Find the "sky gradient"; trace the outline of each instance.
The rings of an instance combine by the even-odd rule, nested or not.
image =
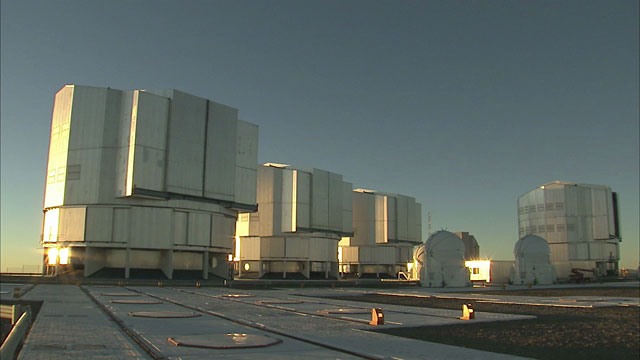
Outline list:
[[[427,234],[427,212],[432,212],[433,230],[468,231],[477,237],[482,257],[511,260],[518,233],[516,198],[535,187],[556,180],[608,185],[619,193],[622,234],[620,267],[639,266],[639,96],[638,1],[113,1],[1,1],[1,269],[40,262],[39,242],[42,224],[42,200],[54,93],[67,83],[124,89],[175,88],[240,109],[240,119],[260,125],[258,159],[338,172],[357,187],[410,195],[423,205],[423,241]]]

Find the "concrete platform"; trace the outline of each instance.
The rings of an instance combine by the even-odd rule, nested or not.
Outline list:
[[[45,300],[18,357],[19,360],[54,359],[152,359],[117,326],[78,286],[70,285],[39,285],[21,298],[25,300]]]
[[[156,358],[207,359],[211,358],[234,359],[392,359],[513,359],[518,357],[392,336],[370,331],[382,328],[431,326],[526,319],[532,316],[476,312],[476,320],[460,320],[461,310],[453,310],[364,303],[323,298],[328,295],[360,295],[366,293],[376,293],[400,296],[431,296],[493,302],[553,306],[597,307],[602,306],[640,306],[639,299],[581,296],[541,297],[486,294],[482,288],[446,289],[414,288],[373,289],[359,288],[314,288],[246,289],[215,287],[135,287],[58,285],[2,284],[2,298],[13,299],[13,288],[18,287],[23,300],[40,300],[44,303],[18,359],[143,359]],[[154,318],[129,316],[139,312],[155,314],[197,313],[198,317],[180,318]],[[372,307],[383,308],[385,324],[380,326],[369,325]],[[244,344],[265,347],[235,346]]]
[[[256,328],[277,335],[284,340],[282,346],[293,340],[305,342],[327,349],[333,348],[341,352],[337,357],[344,358],[345,354],[363,358],[377,359],[390,358],[419,359],[429,358],[438,359],[509,359],[517,357],[391,336],[368,331],[374,328],[368,324],[371,316],[369,312],[370,306],[354,306],[352,302],[322,299],[322,300],[311,299],[293,294],[294,290],[244,290],[217,288],[129,288],[178,306],[186,306],[191,309],[196,309],[222,320],[251,327],[255,334]],[[408,312],[406,307],[397,306],[379,305],[385,308],[386,321],[383,327],[418,326],[433,324],[461,323],[459,311],[432,309],[412,309]],[[520,319],[528,317],[503,314],[479,314],[480,321]],[[149,329],[144,336],[150,339],[168,355],[179,355],[174,351],[168,354],[161,344],[165,338]],[[353,314],[321,314],[320,310],[354,308],[362,310]],[[277,356],[298,359],[298,355],[283,351]],[[229,294],[254,296],[224,297]],[[204,331],[200,324],[192,327]],[[281,345],[268,348],[274,351]],[[261,357],[270,356],[266,352]],[[281,301],[285,304],[274,304]],[[116,312],[127,311],[123,309]]]

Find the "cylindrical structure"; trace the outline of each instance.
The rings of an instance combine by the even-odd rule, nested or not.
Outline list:
[[[574,268],[588,269],[599,275],[617,275],[619,257],[619,244],[621,240],[618,205],[618,194],[606,186],[564,182],[554,182],[540,186],[519,197],[518,202],[519,238],[532,234],[542,237],[548,242],[551,252],[551,261],[556,270],[558,278],[568,278]]]

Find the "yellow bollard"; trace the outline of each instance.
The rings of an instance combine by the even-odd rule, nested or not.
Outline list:
[[[369,324],[375,326],[384,324],[384,315],[381,308],[372,308],[371,311],[372,318]]]
[[[472,304],[463,304],[462,309],[462,316],[459,318],[462,320],[470,320],[475,318],[475,314]]]

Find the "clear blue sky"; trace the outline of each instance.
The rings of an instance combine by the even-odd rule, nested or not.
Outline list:
[[[623,238],[621,266],[638,267],[639,247],[639,98],[638,1],[114,1],[55,1],[1,0],[1,268],[38,263],[44,181],[53,95],[62,85],[71,83],[124,89],[176,88],[238,108],[242,119],[260,125],[259,159],[340,172],[356,186],[411,195],[423,204],[423,229],[426,236],[426,212],[432,211],[433,228],[475,233],[483,256],[510,260],[517,237],[517,196],[554,179],[608,185],[620,194]]]

